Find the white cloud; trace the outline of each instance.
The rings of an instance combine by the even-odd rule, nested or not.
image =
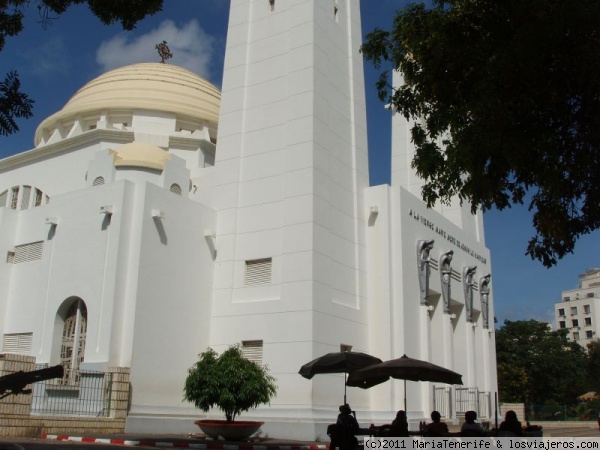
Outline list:
[[[173,56],[168,62],[188,69],[205,78],[210,79],[211,73],[211,60],[214,56],[215,50],[215,39],[202,30],[197,21],[193,20],[179,28],[172,20],[165,20],[155,29],[131,39],[131,34],[126,33],[120,34],[109,40],[102,43],[96,53],[96,60],[101,66],[104,71],[129,64],[141,62],[161,62],[155,46],[164,40],[167,42]]]

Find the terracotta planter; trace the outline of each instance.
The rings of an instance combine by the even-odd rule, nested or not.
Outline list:
[[[240,421],[228,422],[224,420],[199,420],[194,422],[208,436],[214,439],[221,437],[225,440],[232,441],[239,441],[247,439],[253,434],[257,432],[264,423],[259,421]]]

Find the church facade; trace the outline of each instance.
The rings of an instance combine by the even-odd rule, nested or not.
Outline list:
[[[85,84],[62,109],[42,122],[36,132],[34,149],[0,160],[0,253],[7,256],[0,265],[0,349],[36,357],[38,364],[62,364],[69,370],[129,367],[131,375],[131,404],[127,419],[127,431],[193,432],[201,413],[181,400],[187,370],[208,346],[218,351],[239,343],[250,358],[267,365],[277,381],[278,393],[272,403],[242,416],[264,419],[268,435],[304,439],[323,437],[343,398],[343,375],[319,375],[308,381],[297,374],[301,365],[325,353],[349,349],[365,352],[386,360],[406,355],[448,368],[462,374],[463,386],[391,381],[367,390],[348,388],[348,399],[362,424],[389,422],[406,401],[409,421],[416,424],[436,408],[450,421],[471,408],[490,418],[497,389],[490,254],[485,245],[482,215],[459,203],[427,208],[420,198],[421,181],[411,169],[410,123],[392,113],[391,185],[369,186],[367,134],[359,4],[357,0],[299,0],[291,3],[271,0],[232,0],[222,90],[183,68],[163,63],[134,64],[111,71]]]

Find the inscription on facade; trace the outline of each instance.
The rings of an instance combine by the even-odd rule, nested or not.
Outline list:
[[[467,245],[427,218],[423,215],[411,209],[409,211],[409,217],[413,217],[413,220],[417,221],[453,245],[457,248],[484,264],[488,263],[487,262],[486,258],[476,252]]]

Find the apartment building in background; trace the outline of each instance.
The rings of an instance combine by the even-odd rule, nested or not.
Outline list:
[[[555,304],[555,325],[556,329],[568,329],[570,339],[585,347],[592,341],[599,338],[600,325],[600,268],[593,268],[587,270],[579,276],[579,284],[576,289],[568,290],[562,292],[561,301]]]

